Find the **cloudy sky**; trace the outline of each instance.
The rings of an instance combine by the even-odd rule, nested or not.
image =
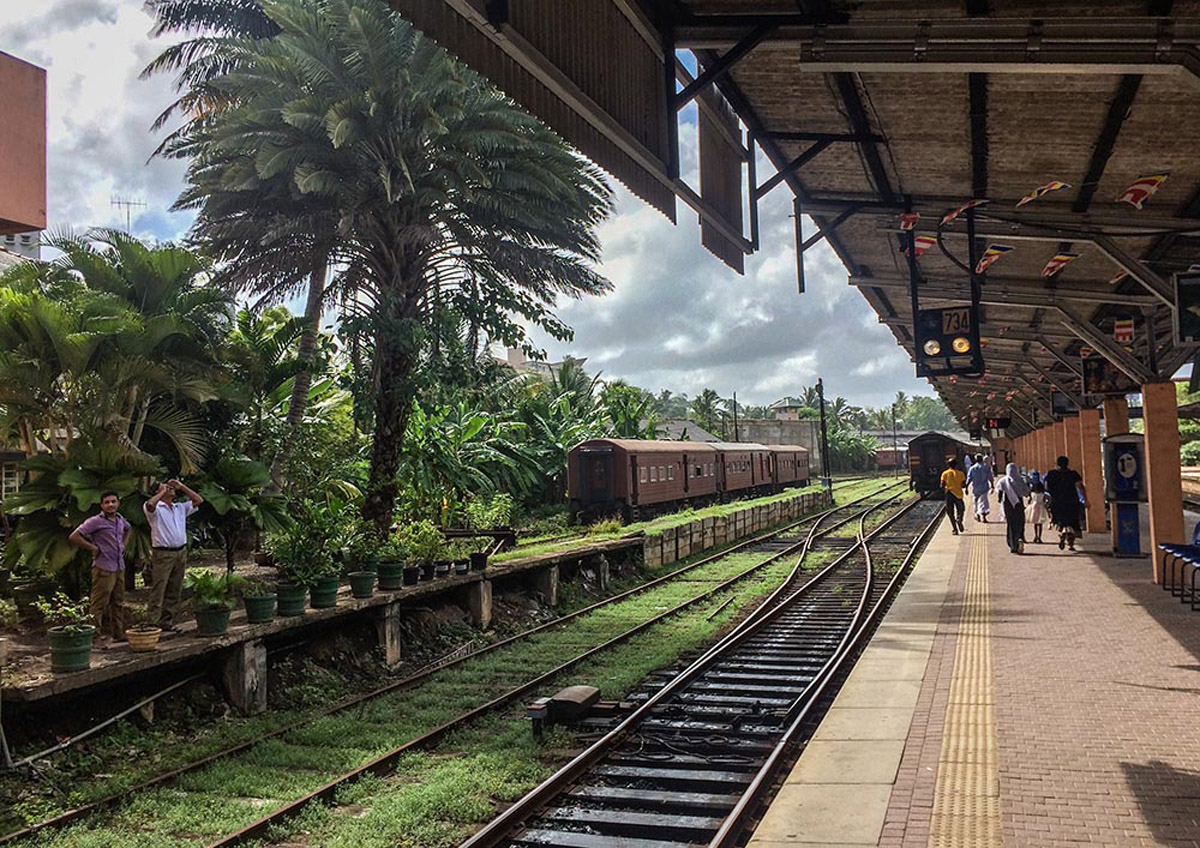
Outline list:
[[[748,259],[746,276],[737,276],[701,247],[695,216],[681,204],[677,227],[617,185],[617,214],[603,226],[603,272],[614,282],[615,292],[603,298],[561,304],[560,314],[577,332],[570,344],[539,338],[553,360],[567,353],[588,358],[590,368],[655,391],[666,388],[693,396],[708,386],[747,403],[767,403],[824,377],[829,392],[863,405],[886,405],[897,391],[932,394],[862,297],[847,284],[845,271],[831,251],[822,245],[806,255],[808,293],[797,295],[789,195],[783,187],[769,194],[761,207],[763,250]],[[114,198],[131,198],[146,204],[131,211],[135,234],[164,241],[185,233],[191,217],[167,211],[182,186],[183,164],[149,158],[158,140],[149,127],[173,96],[168,79],[141,80],[138,73],[163,46],[148,37],[151,22],[138,0],[48,0],[40,4],[0,0],[0,50],[47,68],[49,89],[49,216],[51,228],[125,225],[125,212],[111,204]],[[684,175],[695,184],[695,126],[688,122],[680,129]]]

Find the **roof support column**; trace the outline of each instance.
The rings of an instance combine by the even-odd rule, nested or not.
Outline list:
[[[1143,415],[1145,430],[1145,455],[1150,522],[1150,548],[1154,582],[1162,583],[1161,558],[1156,555],[1159,545],[1165,543],[1183,543],[1185,539],[1182,503],[1179,426],[1175,386],[1170,382],[1156,382],[1142,385]]]
[[[1068,458],[1070,467],[1082,474],[1081,435],[1080,419],[1077,415],[1064,417],[1065,454]]]
[[[1129,421],[1128,402],[1125,395],[1105,397],[1103,404],[1103,411],[1105,436],[1129,433]],[[1118,527],[1114,517],[1111,523],[1110,533],[1113,552],[1118,549],[1118,542],[1117,537]]]
[[[1082,475],[1089,493],[1088,506],[1086,510],[1086,530],[1090,533],[1102,533],[1105,529],[1105,504],[1101,494],[1104,488],[1100,434],[1100,413],[1097,408],[1081,409],[1078,419],[1080,434],[1080,461],[1078,469]]]
[[[1053,425],[1053,433],[1052,454],[1049,459],[1047,469],[1050,470],[1057,468],[1057,463],[1058,457],[1067,455],[1067,433],[1065,421],[1060,421]]]

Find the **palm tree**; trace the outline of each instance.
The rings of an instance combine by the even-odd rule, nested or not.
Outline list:
[[[705,388],[692,402],[692,414],[698,424],[703,428],[710,431],[716,428],[723,415],[721,408],[722,400],[714,389]]]
[[[177,205],[199,210],[194,234],[223,259],[287,250],[305,232],[332,233],[329,257],[338,274],[334,284],[371,316],[375,427],[364,515],[385,533],[393,515],[404,430],[416,395],[412,374],[423,341],[431,296],[468,279],[485,309],[480,325],[492,338],[519,339],[525,332],[514,316],[562,338],[569,332],[549,311],[557,296],[604,293],[611,286],[589,266],[600,257],[595,228],[611,211],[611,194],[600,173],[564,146],[556,136],[422,36],[378,0],[278,0],[266,8],[281,32],[273,38],[233,38],[225,45],[230,69],[206,82],[227,105],[191,124],[169,152],[192,158],[187,189]],[[264,229],[251,212],[266,196],[280,230]]]

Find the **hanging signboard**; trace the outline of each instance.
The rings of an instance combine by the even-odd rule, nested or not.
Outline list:
[[[1083,376],[1083,393],[1090,395],[1124,395],[1139,390],[1137,384],[1125,373],[1104,357],[1093,357],[1082,360]]]
[[[1175,296],[1177,307],[1174,311],[1176,344],[1189,344],[1200,343],[1200,272],[1175,274]]]

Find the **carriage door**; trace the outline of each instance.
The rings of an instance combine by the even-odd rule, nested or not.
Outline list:
[[[611,500],[614,494],[613,478],[614,474],[614,463],[611,451],[588,451],[581,455],[581,490],[586,503],[605,502]],[[636,482],[636,470],[633,478]]]

